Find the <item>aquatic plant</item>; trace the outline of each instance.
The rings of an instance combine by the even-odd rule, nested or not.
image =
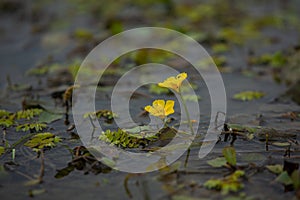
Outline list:
[[[180,93],[180,88],[182,84],[182,83],[187,77],[187,73],[182,73],[180,74],[175,77],[170,77],[165,80],[165,81],[158,83],[158,86],[163,87],[165,87],[173,90],[177,92],[178,93]]]
[[[183,96],[181,89],[182,83],[187,77],[187,73],[184,72],[179,74],[175,77],[170,77],[165,80],[162,82],[158,83],[158,86],[163,87],[165,87],[172,90],[178,94],[179,94],[180,98],[181,101],[184,107],[186,114],[187,118],[191,133],[194,135],[194,131],[192,126],[192,122],[190,118],[189,112],[186,105],[186,102]]]
[[[56,144],[57,143],[61,141],[61,138],[49,132],[46,132],[42,133],[38,133],[30,138],[24,145],[31,148],[35,151],[39,151],[46,147],[51,147],[51,148],[55,146]]]
[[[158,140],[158,134],[150,135],[152,136],[143,137],[140,133],[134,134],[128,132],[125,130],[119,129],[116,131],[106,130],[105,132],[101,132],[103,133],[99,136],[99,140],[101,140],[109,143],[116,146],[126,148],[137,148],[141,146],[146,146],[150,141],[154,142],[157,138]]]
[[[214,178],[209,180],[204,183],[204,187],[211,189],[221,190],[222,194],[225,195],[229,193],[230,192],[236,192],[244,188],[244,186],[241,181],[240,177],[243,177],[245,174],[245,172],[241,170],[236,170],[234,173],[221,179],[214,179]]]

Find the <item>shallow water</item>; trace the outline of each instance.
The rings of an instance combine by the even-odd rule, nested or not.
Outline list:
[[[186,153],[178,160],[182,163],[180,169],[175,173],[154,172],[134,175],[126,181],[129,174],[113,170],[107,173],[94,174],[89,170],[89,166],[83,170],[74,170],[64,177],[59,179],[55,178],[56,171],[67,167],[72,160],[70,150],[82,144],[79,139],[74,139],[64,124],[64,118],[49,125],[49,130],[54,132],[63,139],[62,144],[52,149],[45,151],[45,168],[43,183],[30,186],[23,185],[29,180],[28,176],[33,178],[39,175],[40,167],[40,160],[32,150],[21,145],[16,148],[15,165],[10,163],[12,154],[7,153],[0,157],[0,166],[5,166],[6,170],[0,170],[0,195],[2,199],[27,199],[31,190],[37,191],[41,189],[41,194],[35,194],[38,199],[68,198],[77,199],[174,199],[182,195],[203,199],[215,199],[226,198],[217,191],[205,189],[202,184],[211,177],[222,177],[230,172],[225,168],[211,168],[206,161],[222,155],[222,149],[230,144],[222,140],[216,144],[212,152],[201,161],[198,157],[199,145],[198,140],[193,144],[187,167],[183,167]],[[40,94],[40,100],[53,109],[54,101],[50,96],[47,85],[47,77],[38,78],[33,76],[26,76],[25,72],[32,67],[53,63],[67,63],[76,58],[81,61],[91,48],[111,33],[105,29],[102,19],[81,12],[75,13],[76,3],[65,2],[61,4],[57,2],[51,3],[42,0],[40,4],[26,3],[17,11],[11,12],[1,12],[0,57],[1,72],[0,77],[0,87],[3,89],[0,108],[15,111],[21,108],[21,102],[24,96],[28,97],[31,93]],[[262,34],[278,40],[274,43],[249,42],[244,46],[233,46],[230,52],[225,53],[231,72],[222,73],[227,96],[227,121],[245,125],[252,125],[260,121],[262,125],[279,129],[296,129],[299,139],[299,118],[293,121],[282,116],[285,112],[300,112],[300,107],[289,100],[285,101],[275,101],[279,96],[284,93],[287,87],[283,84],[278,84],[273,81],[270,70],[266,69],[265,74],[260,76],[255,75],[249,76],[243,75],[243,70],[248,68],[246,60],[249,48],[259,54],[265,52],[287,49],[297,44],[299,32],[293,27],[282,30],[275,29],[265,30]],[[267,164],[282,164],[285,159],[299,163],[299,149],[291,153],[295,158],[284,158],[285,149],[277,147],[270,147],[269,151],[265,151],[265,142],[256,139],[249,141],[238,138],[234,144],[237,154],[238,164],[242,166],[252,163],[244,169],[249,174],[253,174],[243,181],[245,188],[240,192],[229,195],[241,198],[241,192],[254,199],[288,199],[295,198],[294,191],[284,193],[284,187],[279,183],[274,182],[275,176],[262,167]],[[195,81],[200,87],[195,91],[201,96],[200,107],[200,134],[205,133],[208,125],[210,112],[210,98],[204,83],[199,78]],[[147,118],[140,119],[138,115],[142,112],[142,107],[157,98],[174,97],[149,94],[148,89],[140,88],[136,97],[132,99],[131,114],[139,123],[147,122]],[[260,16],[268,9],[283,12],[289,10],[281,7],[279,1],[271,4],[264,2],[249,3],[243,6],[251,12],[255,10]],[[264,97],[257,100],[244,102],[232,99],[233,95],[244,90],[261,91],[267,93]],[[82,27],[87,28],[97,35],[97,40],[87,41],[84,45],[72,36],[74,29]],[[102,87],[97,94],[96,101],[97,109],[109,107],[110,87]],[[7,85],[7,74],[13,83],[23,84],[27,83],[32,84],[33,90],[17,92],[5,89]],[[6,140],[13,143],[26,134],[12,130],[7,130]],[[143,23],[129,20],[127,28],[133,27],[133,23],[145,25],[156,25],[158,21]],[[35,24],[32,14],[34,9],[39,10],[40,18]],[[293,12],[299,8],[297,1],[289,1],[288,6],[294,8]],[[83,46],[89,50],[82,52],[76,48]],[[211,52],[210,43],[203,45]],[[37,32],[32,32],[32,28],[42,28]],[[151,12],[159,12],[159,5]],[[61,15],[64,11],[68,13],[64,19]],[[55,109],[63,111],[63,107],[59,105]],[[175,114],[174,118],[179,120],[181,115]],[[179,71],[192,69],[179,67]],[[250,69],[252,73],[256,69]],[[72,115],[70,119],[72,124]]]

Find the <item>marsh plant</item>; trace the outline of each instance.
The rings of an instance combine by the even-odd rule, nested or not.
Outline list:
[[[174,113],[175,101],[171,100],[157,99],[152,102],[152,105],[148,105],[144,107],[144,110],[149,113],[149,114],[158,118],[163,121],[164,126],[162,130],[156,131],[153,135],[153,130],[148,126],[142,126],[127,130],[123,129],[118,129],[117,131],[107,130],[100,135],[98,139],[117,146],[124,148],[137,148],[141,146],[145,147],[147,144],[156,142],[164,137],[161,135],[167,135],[169,134],[174,136],[174,132],[178,132],[168,126],[169,119],[168,116]],[[184,97],[182,93],[182,85],[183,81],[187,78],[187,73],[181,73],[174,77],[170,77],[163,81],[157,84],[158,87],[170,89],[170,90],[179,95],[181,103],[184,107],[186,113],[191,134],[195,134],[192,127],[192,122],[190,119],[189,111],[188,111]],[[137,128],[144,131],[136,131]],[[146,132],[151,134],[142,135]],[[171,137],[167,137],[170,139]]]

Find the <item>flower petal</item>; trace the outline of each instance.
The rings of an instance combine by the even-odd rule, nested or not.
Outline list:
[[[187,73],[183,72],[185,73],[180,73],[180,74],[176,76],[176,79],[183,81],[184,80],[187,78]]]
[[[165,101],[163,100],[155,100],[153,103],[153,107],[156,108],[164,108],[165,104]]]
[[[152,107],[152,106],[149,105],[144,108],[147,112],[151,113],[150,112],[150,111]]]
[[[168,100],[166,103],[164,110],[165,110],[165,115],[167,116],[174,113],[174,103],[176,103],[172,100]]]

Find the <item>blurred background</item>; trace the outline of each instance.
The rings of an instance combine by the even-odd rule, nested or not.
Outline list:
[[[47,0],[34,1],[30,0],[0,0],[0,44],[1,87],[4,88],[7,84],[7,79],[22,80],[31,68],[43,68],[45,73],[54,65],[70,66],[80,64],[83,59],[95,46],[108,37],[125,30],[132,28],[148,26],[156,26],[174,29],[192,37],[205,47],[212,56],[220,70],[225,73],[238,72],[248,77],[263,76],[270,77],[277,82],[292,84],[296,82],[299,76],[298,58],[299,44],[299,24],[300,2],[295,0],[279,0],[270,2],[266,0],[242,1],[228,0],[222,1],[218,0],[208,1],[159,0],[155,1],[149,0],[138,0],[134,1],[120,0],[111,2],[100,0],[92,0],[88,1],[78,0],[53,1]],[[136,58],[133,63],[141,63],[142,58]],[[159,60],[164,60],[164,56]]]

